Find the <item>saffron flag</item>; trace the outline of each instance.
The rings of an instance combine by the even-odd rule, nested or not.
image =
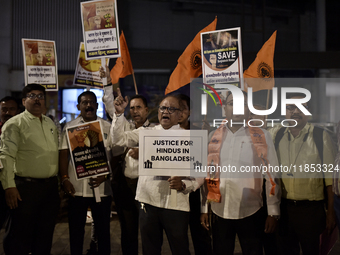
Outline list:
[[[277,31],[275,31],[262,47],[260,51],[258,52],[255,60],[243,74],[245,82],[245,91],[247,91],[248,87],[252,87],[254,92],[261,90],[268,90],[274,88],[274,61],[273,63],[274,56],[276,36]]]
[[[121,32],[120,39],[121,53],[121,57],[117,58],[115,66],[111,69],[110,74],[112,80],[112,84],[118,83],[119,79],[119,78],[123,78],[127,76],[128,75],[133,74],[133,69],[131,60],[129,52],[125,38],[123,31]]]
[[[178,64],[173,72],[170,77],[169,83],[165,91],[165,95],[176,90],[185,85],[190,83],[190,78],[196,78],[202,74],[201,52],[200,33],[216,30],[217,16],[213,22],[206,27],[197,34],[193,40],[187,47],[178,60]]]

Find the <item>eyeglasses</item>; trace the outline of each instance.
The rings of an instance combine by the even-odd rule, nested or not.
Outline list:
[[[286,105],[286,109],[292,112],[296,110],[295,109],[298,107],[295,105]],[[308,105],[302,105],[307,109],[309,109]]]
[[[32,99],[33,100],[37,98],[37,99],[41,100],[45,99],[45,95],[43,94],[39,94],[29,93],[31,94],[27,94],[26,97]]]
[[[169,114],[171,114],[175,112],[176,110],[180,110],[180,109],[173,107],[159,106],[159,111],[163,113],[167,110]]]

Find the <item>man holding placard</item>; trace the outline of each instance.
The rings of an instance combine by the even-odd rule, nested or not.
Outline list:
[[[160,254],[163,240],[163,228],[165,231],[173,254],[190,254],[189,249],[188,237],[189,209],[189,193],[198,187],[197,181],[191,180],[185,180],[181,177],[142,176],[139,176],[136,195],[136,199],[140,202],[139,217],[140,229],[143,248],[143,254]],[[131,131],[123,132],[124,116],[123,117],[124,110],[128,103],[127,97],[124,99],[118,90],[118,96],[115,101],[115,118],[112,123],[111,134],[113,145],[129,147],[134,147],[139,145],[139,131],[142,129],[138,129]],[[181,115],[179,100],[173,96],[168,96],[159,104],[158,116],[160,125],[152,128],[154,130],[182,130],[178,124],[178,121]],[[171,203],[171,197],[173,193],[171,190],[175,190],[176,203]]]
[[[99,254],[110,254],[110,223],[112,195],[109,178],[105,175],[97,175],[89,179],[80,179],[75,176],[79,177],[80,167],[77,167],[77,172],[70,159],[68,163],[69,148],[70,144],[68,141],[67,132],[69,127],[76,126],[98,120],[104,133],[103,139],[106,150],[110,150],[109,143],[109,139],[110,123],[98,117],[96,113],[98,106],[96,95],[90,91],[86,91],[79,95],[77,108],[80,110],[80,116],[76,119],[66,124],[61,137],[61,143],[59,147],[59,159],[61,180],[65,193],[69,194],[69,220],[70,244],[71,254],[82,254],[84,237],[84,229],[86,221],[88,207],[90,207],[94,221],[98,240],[98,250]],[[91,137],[87,143],[84,132],[80,132],[75,135],[78,146],[71,152],[78,151],[88,143],[98,143],[99,140]],[[101,202],[96,202],[93,189],[99,188],[100,198]],[[98,152],[103,154],[106,152]],[[111,152],[107,153],[109,156]],[[95,153],[98,154],[97,150]]]

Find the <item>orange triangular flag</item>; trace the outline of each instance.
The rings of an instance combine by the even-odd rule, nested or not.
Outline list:
[[[123,78],[127,76],[128,75],[133,74],[133,69],[131,60],[129,52],[125,38],[123,31],[122,32],[120,36],[121,57],[117,58],[115,66],[111,69],[110,74],[112,80],[112,84],[118,83],[119,79],[119,78]]]
[[[252,64],[251,64],[247,70],[245,70],[243,75],[245,80],[245,85],[244,87],[246,92],[248,87],[252,87],[254,92],[261,90],[268,90],[274,88],[274,61],[273,63],[274,56],[276,36],[277,31],[275,31],[262,47],[260,51],[257,54],[256,58]]]
[[[201,50],[200,33],[216,30],[217,16],[214,21],[198,33],[193,40],[187,47],[178,60],[178,64],[173,72],[170,77],[169,83],[164,93],[167,94],[178,89],[183,86],[190,83],[190,78],[196,78],[202,74],[201,54]]]

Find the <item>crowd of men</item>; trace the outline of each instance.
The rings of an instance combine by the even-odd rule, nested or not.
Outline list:
[[[148,122],[148,101],[141,95],[136,95],[129,100],[117,89],[118,96],[114,98],[111,84],[105,87],[103,101],[112,122],[97,117],[98,102],[95,93],[86,91],[78,96],[79,116],[65,125],[59,140],[57,128],[52,120],[44,115],[46,92],[43,86],[29,83],[22,91],[22,103],[25,109],[21,114],[16,98],[6,97],[0,101],[1,135],[0,158],[0,178],[2,186],[0,190],[0,224],[6,228],[4,250],[7,255],[50,254],[54,229],[60,205],[60,186],[68,197],[68,214],[71,255],[83,255],[84,231],[88,207],[92,212],[97,254],[111,254],[110,229],[111,204],[114,200],[121,228],[121,246],[124,255],[138,254],[138,235],[140,230],[143,255],[161,254],[164,230],[167,236],[172,254],[190,254],[188,231],[189,225],[196,254],[233,254],[236,234],[239,239],[243,254],[300,254],[300,246],[303,254],[319,254],[320,233],[331,234],[340,218],[340,192],[337,171],[334,177],[329,171],[297,171],[293,168],[288,172],[271,173],[253,172],[246,175],[229,173],[211,176],[212,182],[219,185],[218,200],[209,201],[210,187],[203,178],[168,176],[138,176],[139,132],[144,129],[159,130],[177,130],[190,129],[190,98],[185,95],[168,95],[158,105],[158,126]],[[267,130],[241,124],[243,119],[252,118],[245,102],[245,115],[233,115],[233,95],[228,92],[223,104],[227,119],[235,123],[227,122],[209,134],[208,163],[212,165],[263,166],[269,163],[273,166],[336,166],[339,162],[339,154],[335,160],[336,149],[327,131],[308,123],[307,117],[294,105],[287,105],[287,118],[298,125],[289,128],[277,127]],[[111,163],[111,174],[78,181],[70,156],[66,128],[95,120],[100,121],[103,133],[105,149]],[[128,104],[133,122],[128,122],[124,115]],[[96,201],[93,188],[99,188],[100,202]],[[171,203],[171,190],[176,190],[176,203]],[[290,98],[301,98],[300,94],[291,94]],[[311,109],[310,104],[303,104],[304,108]]]

